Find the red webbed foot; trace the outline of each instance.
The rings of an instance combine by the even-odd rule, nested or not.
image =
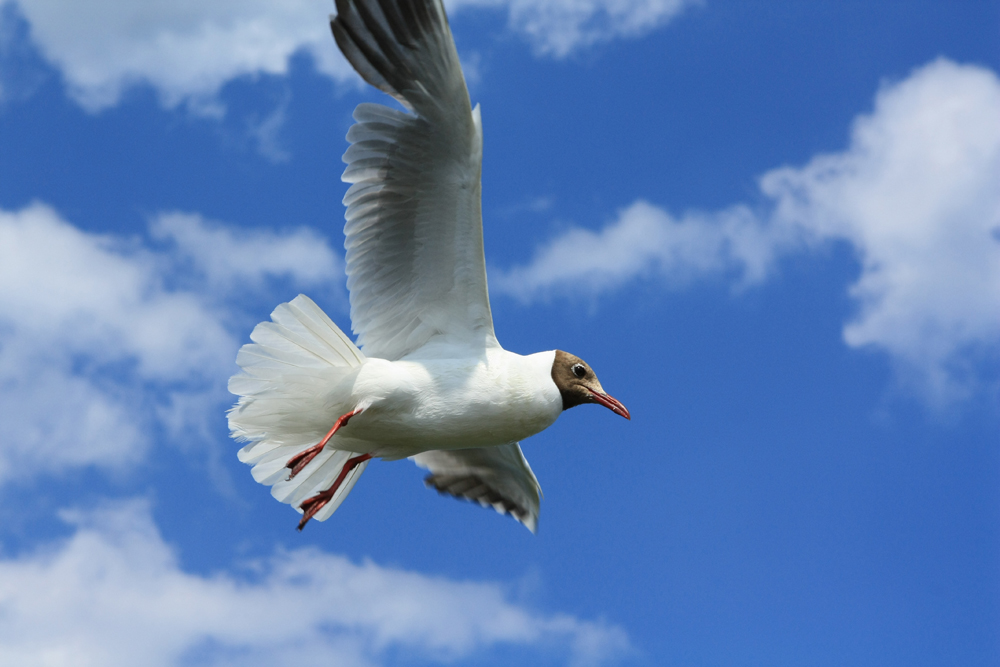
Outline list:
[[[319,443],[301,452],[290,458],[286,465],[291,471],[287,479],[289,480],[293,478],[313,460],[322,450],[337,431],[348,423],[349,419],[362,411],[356,410],[345,414],[338,418],[331,429]]]
[[[328,504],[342,484],[348,473],[361,463],[372,458],[372,454],[363,454],[348,459],[344,464],[338,476],[330,488],[304,500],[300,506],[303,511],[303,515],[297,527],[300,532],[309,520]]]

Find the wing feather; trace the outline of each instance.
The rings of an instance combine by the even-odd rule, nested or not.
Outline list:
[[[445,12],[439,0],[340,0],[330,26],[344,55],[365,80],[397,99],[410,113],[367,102],[354,111],[355,124],[349,129],[344,181],[352,184],[345,197],[345,242],[352,325],[365,355],[399,360],[435,340],[479,348],[498,346],[493,332],[483,252],[480,188],[482,139],[478,108],[473,112]]]
[[[425,483],[443,493],[475,502],[484,507],[491,507],[501,514],[510,514],[533,532],[537,530],[541,489],[517,442],[504,445],[484,448],[428,451],[411,457],[415,463],[431,472],[425,479]]]

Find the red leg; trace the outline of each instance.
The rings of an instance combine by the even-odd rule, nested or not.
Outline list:
[[[343,466],[338,476],[329,489],[307,499],[303,501],[300,507],[304,512],[303,516],[298,525],[298,530],[301,531],[309,520],[325,506],[333,497],[343,482],[349,472],[355,468],[359,464],[372,458],[372,454],[363,454],[348,459]]]
[[[288,479],[292,479],[303,469],[318,455],[333,436],[339,429],[347,424],[350,418],[361,412],[361,410],[356,410],[343,415],[337,419],[333,426],[320,443],[309,448],[290,458],[285,467],[291,469]]]

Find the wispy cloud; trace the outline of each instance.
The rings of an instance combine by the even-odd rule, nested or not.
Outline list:
[[[93,112],[117,104],[128,87],[140,82],[154,87],[167,108],[186,102],[202,110],[216,109],[215,96],[224,83],[249,74],[286,74],[292,54],[305,51],[313,57],[320,71],[340,82],[354,77],[349,65],[335,52],[327,23],[328,6],[304,0],[289,0],[282,2],[223,0],[215,2],[176,2],[161,0],[137,3],[120,0],[99,0],[87,3],[65,3],[48,0],[15,0],[30,28],[31,38],[47,60],[61,70],[71,96],[85,108]]]
[[[708,274],[738,273],[741,283],[760,282],[770,267],[778,244],[771,229],[763,227],[749,208],[739,207],[712,214],[693,213],[677,218],[660,208],[640,200],[619,213],[615,221],[599,231],[572,228],[539,249],[530,264],[496,274],[492,281],[498,291],[529,301],[557,294],[593,296],[619,288],[638,277],[659,277],[677,288]]]
[[[969,389],[967,354],[995,354],[1000,346],[1000,82],[990,70],[939,60],[915,71],[903,81],[885,85],[876,97],[874,111],[855,119],[849,147],[839,153],[818,156],[802,167],[779,167],[760,179],[765,205],[756,211],[742,205],[718,212],[690,212],[678,217],[641,200],[621,212],[616,220],[600,231],[572,229],[540,248],[532,262],[496,277],[494,287],[522,299],[537,299],[551,294],[600,295],[641,277],[654,278],[676,287],[705,276],[729,276],[741,285],[761,281],[773,270],[776,258],[836,241],[850,243],[860,262],[860,277],[849,289],[859,311],[843,330],[847,345],[883,350],[899,362],[900,371],[935,405],[961,397]]]
[[[456,581],[348,559],[313,549],[282,551],[262,561],[245,564],[244,577],[222,572],[206,576],[185,572],[155,526],[145,501],[128,501],[88,511],[66,511],[62,517],[76,528],[70,539],[15,558],[0,559],[0,605],[4,610],[3,630],[0,634],[0,663],[14,665],[80,665],[165,667],[184,664],[243,665],[307,664],[378,665],[389,649],[400,647],[427,660],[448,661],[469,657],[500,644],[561,650],[573,665],[600,665],[629,652],[628,636],[619,627],[562,614],[541,613],[511,602],[503,585],[486,582]]]
[[[689,6],[701,4],[702,0],[453,0],[445,3],[451,11],[467,7],[504,7],[508,10],[510,28],[526,37],[538,54],[561,58],[581,49],[616,39],[638,37],[669,22]]]
[[[165,425],[176,430],[195,425],[192,415],[220,409],[229,399],[224,385],[241,338],[229,330],[235,323],[246,325],[223,300],[238,287],[260,290],[269,277],[281,277],[301,287],[340,282],[343,264],[322,239],[307,230],[289,233],[247,232],[187,214],[166,214],[151,222],[152,235],[165,247],[155,248],[132,239],[83,232],[41,203],[14,212],[0,211],[0,411],[18,418],[0,420],[0,482],[84,466],[121,469],[143,459],[154,426]],[[186,425],[177,420],[174,402],[197,396],[203,410],[185,414]]]
[[[360,82],[336,49],[329,32],[327,16],[334,6],[305,0],[264,1],[218,0],[210,2],[99,0],[83,3],[68,3],[49,0],[7,0],[5,7],[17,6],[29,25],[31,38],[46,59],[61,71],[71,96],[87,110],[96,111],[116,105],[130,86],[141,83],[154,87],[166,108],[185,104],[202,113],[221,113],[216,95],[223,85],[240,77],[262,74],[284,75],[293,54],[309,53],[320,72],[338,82]],[[453,11],[471,11],[480,6],[508,10],[510,28],[526,36],[538,53],[560,57],[599,42],[641,35],[669,21],[694,0],[456,0],[447,4]],[[0,14],[9,23],[13,18],[9,10]]]
[[[150,234],[154,239],[167,242],[168,248],[164,257],[175,264],[181,261],[185,266],[184,275],[191,279],[192,285],[203,286],[206,294],[222,295],[236,289],[261,289],[268,278],[285,277],[301,285],[314,285],[343,282],[343,261],[316,232],[308,228],[301,228],[282,234],[264,230],[241,229],[206,219],[198,214],[173,212],[159,215],[150,222]]]
[[[46,67],[31,47],[26,24],[20,18],[14,4],[0,1],[0,105],[29,98],[46,79]]]
[[[256,144],[257,151],[263,156],[274,163],[288,163],[292,157],[290,152],[283,146],[280,135],[281,131],[285,124],[288,107],[291,99],[290,93],[286,93],[279,104],[266,114],[248,119],[247,124],[250,135]]]

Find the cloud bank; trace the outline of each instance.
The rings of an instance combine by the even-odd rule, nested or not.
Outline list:
[[[843,152],[817,156],[801,167],[780,167],[761,176],[760,187],[766,205],[754,209],[740,205],[719,212],[688,212],[679,217],[641,200],[621,212],[616,220],[600,231],[572,229],[540,248],[531,262],[495,277],[493,287],[526,301],[557,294],[600,296],[638,278],[656,278],[675,288],[699,278],[724,276],[741,285],[759,283],[774,273],[778,258],[835,242],[851,244],[861,272],[849,289],[858,313],[843,327],[846,344],[885,351],[897,362],[901,372],[935,404],[960,398],[968,389],[970,358],[996,354],[1000,345],[1000,81],[992,71],[940,59],[915,71],[905,80],[884,86],[877,94],[873,111],[855,119],[849,145]]]
[[[130,86],[141,83],[153,86],[168,109],[183,103],[203,112],[218,112],[217,93],[228,81],[261,74],[284,75],[294,54],[305,53],[312,57],[319,72],[338,82],[360,81],[337,51],[329,31],[328,14],[334,11],[333,4],[306,0],[218,0],[211,2],[176,0],[65,2],[58,0],[8,0],[17,7],[29,25],[31,38],[44,57],[62,72],[71,97],[92,113],[116,105]],[[641,35],[667,22],[695,0],[456,0],[446,3],[450,12],[489,8],[507,12],[509,28],[525,36],[538,54],[561,57],[599,42]]]
[[[281,277],[303,287],[341,282],[342,262],[320,237],[307,230],[282,235],[265,232],[243,232],[193,215],[167,213],[151,222],[151,235],[165,247],[156,248],[137,240],[85,233],[64,220],[52,209],[37,203],[17,212],[0,211],[0,404],[3,414],[19,418],[0,420],[0,483],[43,473],[57,473],[79,465],[121,470],[142,459],[155,426],[183,429],[185,425],[168,415],[177,414],[196,420],[189,411],[172,412],[173,403],[195,396],[205,418],[230,400],[225,387],[241,337],[230,332],[236,313],[221,300],[239,286],[260,288],[266,280]]]
[[[78,470],[130,471],[147,459],[151,445],[170,439],[155,434],[187,431],[214,447],[218,436],[205,424],[223,421],[223,410],[232,400],[224,388],[239,344],[253,323],[238,305],[247,292],[267,293],[270,280],[316,288],[342,282],[343,263],[321,237],[306,229],[285,233],[243,230],[185,213],[165,213],[151,220],[146,239],[94,234],[75,227],[46,205],[36,204],[19,211],[0,211],[0,413],[10,418],[0,420],[0,485]],[[557,613],[542,613],[513,602],[502,584],[452,580],[345,558],[314,549],[284,551],[207,575],[188,572],[156,528],[146,501],[109,503],[95,510],[62,512],[62,518],[76,528],[69,539],[10,557],[0,546],[0,664],[35,666],[124,666],[328,664],[367,666],[391,662],[395,650],[428,663],[469,659],[502,646],[553,656],[580,667],[610,663],[631,652],[627,635],[620,627]]]
[[[129,501],[86,512],[68,510],[62,517],[76,528],[69,540],[16,558],[0,559],[0,606],[5,612],[0,632],[0,664],[37,666],[165,667],[177,665],[378,665],[386,650],[399,647],[430,660],[452,661],[501,644],[559,650],[574,666],[599,665],[629,651],[628,637],[620,628],[560,614],[542,614],[513,603],[499,584],[449,580],[348,559],[313,549],[282,551],[263,561],[245,564],[243,578],[226,573],[203,576],[183,571],[173,550],[162,539],[143,501]]]

